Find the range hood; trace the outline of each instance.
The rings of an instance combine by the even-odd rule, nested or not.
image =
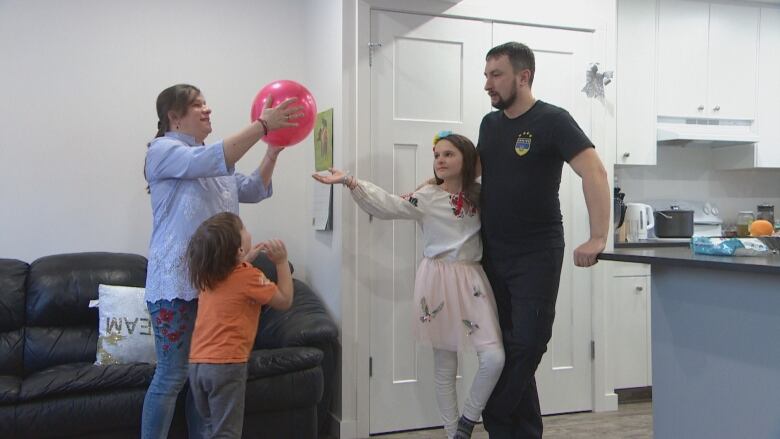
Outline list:
[[[705,143],[723,146],[737,144],[754,143],[759,141],[759,136],[751,131],[752,120],[715,119],[701,118],[676,118],[659,116],[657,123],[657,141],[675,143]]]

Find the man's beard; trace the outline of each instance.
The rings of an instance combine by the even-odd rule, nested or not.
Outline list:
[[[510,95],[504,100],[498,93],[498,101],[491,105],[495,108],[499,110],[504,110],[508,108],[513,105],[517,98],[517,88],[514,83],[511,92],[510,90]]]

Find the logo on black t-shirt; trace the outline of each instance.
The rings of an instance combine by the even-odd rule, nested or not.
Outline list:
[[[515,151],[517,155],[522,157],[528,153],[530,149],[533,136],[530,132],[524,131],[518,137],[515,144]]]

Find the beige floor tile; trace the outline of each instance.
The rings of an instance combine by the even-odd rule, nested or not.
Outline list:
[[[582,413],[548,416],[544,417],[545,439],[649,439],[653,438],[652,429],[652,402],[642,402],[641,403],[621,404],[616,412]],[[380,439],[446,439],[443,429],[434,429],[386,434],[371,436]],[[488,435],[480,423],[475,429],[472,439],[488,439]]]

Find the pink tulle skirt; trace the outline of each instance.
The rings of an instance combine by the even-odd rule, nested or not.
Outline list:
[[[465,348],[481,351],[502,345],[495,300],[492,289],[480,264],[475,262],[455,262],[436,259],[423,258],[417,270],[415,283],[414,302],[414,332],[419,342],[438,348],[454,351]]]

